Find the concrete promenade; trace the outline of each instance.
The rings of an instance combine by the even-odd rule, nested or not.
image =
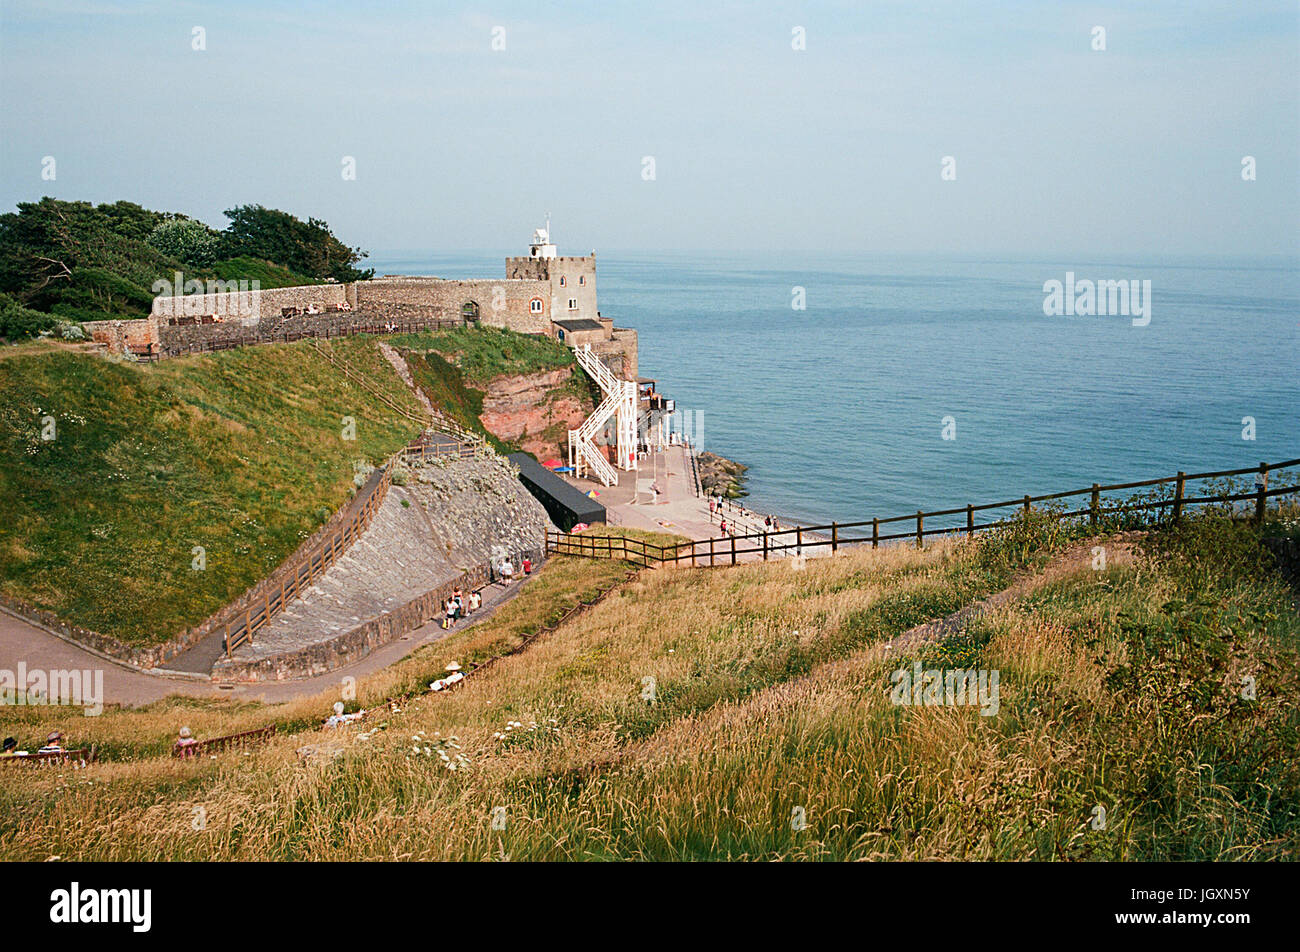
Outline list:
[[[610,525],[678,534],[694,540],[722,539],[719,516],[709,512],[708,497],[695,495],[687,450],[682,446],[670,446],[644,460],[639,471],[620,471],[620,485],[607,487],[589,479],[569,479],[584,492],[595,490],[598,501],[607,506]],[[741,512],[741,507],[728,502],[723,514],[736,535],[763,531],[765,514],[751,511]],[[806,550],[808,556],[829,555],[829,547]],[[651,483],[657,484],[660,490],[657,500],[650,488]],[[781,521],[781,529],[794,529],[795,523]],[[757,553],[745,556],[746,560],[762,559]],[[720,540],[718,549],[720,557],[723,550]]]

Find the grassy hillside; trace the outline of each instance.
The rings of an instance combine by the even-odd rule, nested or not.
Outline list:
[[[1116,557],[1105,571],[1060,560],[1072,539],[1034,522],[980,542],[846,552],[798,571],[785,562],[703,571],[668,569],[641,572],[592,610],[446,694],[424,696],[356,733],[308,731],[280,737],[257,755],[181,764],[157,757],[180,722],[202,724],[204,735],[279,719],[321,719],[333,697],[260,709],[170,702],[69,726],[144,760],[96,767],[72,788],[27,770],[0,791],[0,854],[8,858],[146,859],[827,859],[891,858],[1220,859],[1296,858],[1300,846],[1299,665],[1295,594],[1267,569],[1254,528],[1208,517],[1137,543],[1100,539]],[[361,703],[436,675],[446,663],[516,644],[521,614],[533,622],[628,572],[616,563],[556,558],[536,584],[486,625],[432,645],[361,686]],[[915,656],[928,664],[991,667],[1001,672],[1000,710],[987,718],[971,707],[906,707],[890,704],[891,673]],[[1001,589],[1024,573],[1010,600],[946,643],[887,653],[879,645],[912,627]],[[57,711],[19,708],[26,738],[56,721]],[[294,752],[307,743],[342,751],[305,765]],[[207,813],[206,831],[189,826],[196,805]],[[493,832],[490,818],[504,805],[508,828]],[[1257,694],[1242,698],[1244,676],[1256,678]],[[1093,828],[1098,805],[1107,810],[1104,828]],[[1050,558],[1061,570],[1033,576]]]
[[[238,280],[258,281],[260,289],[268,289],[316,284],[325,282],[293,272],[289,269],[271,262],[246,256],[242,256],[217,262],[212,267],[212,272],[215,277],[222,280]]]
[[[391,338],[394,345],[417,353],[434,352],[444,357],[460,371],[465,383],[472,387],[484,389],[494,377],[503,375],[516,376],[568,367],[576,367],[576,360],[568,347],[550,338],[516,333],[505,329],[482,327],[400,335]]]
[[[484,435],[500,453],[519,451],[519,446],[492,433],[481,423],[485,394],[490,391],[492,381],[504,376],[512,377],[568,368],[571,374],[547,396],[547,400],[564,393],[595,405],[600,396],[591,397],[595,386],[577,366],[570,349],[551,339],[487,327],[397,335],[390,340],[405,352],[414,379],[436,406],[466,428]],[[553,439],[562,444],[567,437],[567,430],[561,426]]]
[[[208,616],[274,568],[349,497],[355,460],[381,461],[414,435],[413,426],[345,379],[306,343],[257,347],[140,365],[32,345],[12,349],[0,363],[0,581],[3,590],[71,621],[131,643],[145,645],[164,641]],[[354,367],[365,368],[396,399],[415,408],[414,399],[370,340],[334,341]],[[206,549],[206,571],[191,569],[194,546]],[[356,419],[356,440],[343,440],[344,416]],[[54,439],[41,438],[52,417]]]

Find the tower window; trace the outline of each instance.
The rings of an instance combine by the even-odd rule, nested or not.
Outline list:
[[[566,278],[563,276],[561,276],[560,281],[560,286],[565,288],[566,284]]]
[[[580,285],[585,285],[585,276],[580,276]]]
[[[535,314],[540,314],[543,310],[543,302],[541,298],[533,298],[530,302],[530,311]]]
[[[569,298],[568,301],[568,310],[573,311],[578,310],[578,303],[576,298]]]

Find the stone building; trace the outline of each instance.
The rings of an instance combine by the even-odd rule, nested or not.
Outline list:
[[[337,334],[364,327],[410,324],[428,320],[505,328],[520,333],[550,336],[572,347],[590,345],[617,377],[635,381],[638,370],[636,331],[617,327],[600,313],[597,299],[595,254],[579,257],[558,255],[548,227],[535,230],[527,255],[507,258],[504,279],[458,280],[427,276],[385,276],[362,282],[267,289],[210,289],[209,293],[156,297],[149,318],[132,321],[94,322],[85,325],[92,337],[112,350],[166,356],[197,347],[252,343],[314,332]]]

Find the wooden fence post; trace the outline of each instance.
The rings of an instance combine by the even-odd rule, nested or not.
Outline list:
[[[709,541],[710,567],[714,567],[714,559],[715,541],[713,537],[710,537]]]
[[[917,532],[916,537],[917,547],[920,548],[923,546],[923,512],[919,509],[917,512]]]
[[[1031,507],[1030,501],[1031,497],[1029,495],[1025,495],[1023,505],[1026,516],[1030,513]]]
[[[1181,519],[1183,506],[1185,474],[1182,470],[1177,473],[1175,493],[1173,507],[1173,521],[1177,522]]]
[[[1266,462],[1260,462],[1259,475],[1257,482],[1258,490],[1257,488],[1256,509],[1255,518],[1257,522],[1262,522],[1265,516],[1266,502],[1266,495],[1268,467]]]
[[[968,538],[973,535],[974,527],[974,508],[972,504],[968,504],[967,509],[967,514],[966,525]]]
[[[1092,491],[1090,513],[1090,524],[1095,527],[1098,524],[1100,515],[1100,484],[1094,483],[1092,487]]]
[[[832,554],[838,551],[838,533],[837,522],[832,521],[832,535],[831,544]]]
[[[878,518],[873,518],[872,523],[872,548],[874,549],[878,547],[879,541],[879,522]]]
[[[731,558],[731,565],[736,565],[736,544],[735,537],[733,534],[730,538]]]
[[[802,555],[802,527],[800,526],[796,528],[796,555]]]
[[[768,551],[769,539],[768,531],[764,529],[763,536],[763,560],[768,562],[769,555]]]

